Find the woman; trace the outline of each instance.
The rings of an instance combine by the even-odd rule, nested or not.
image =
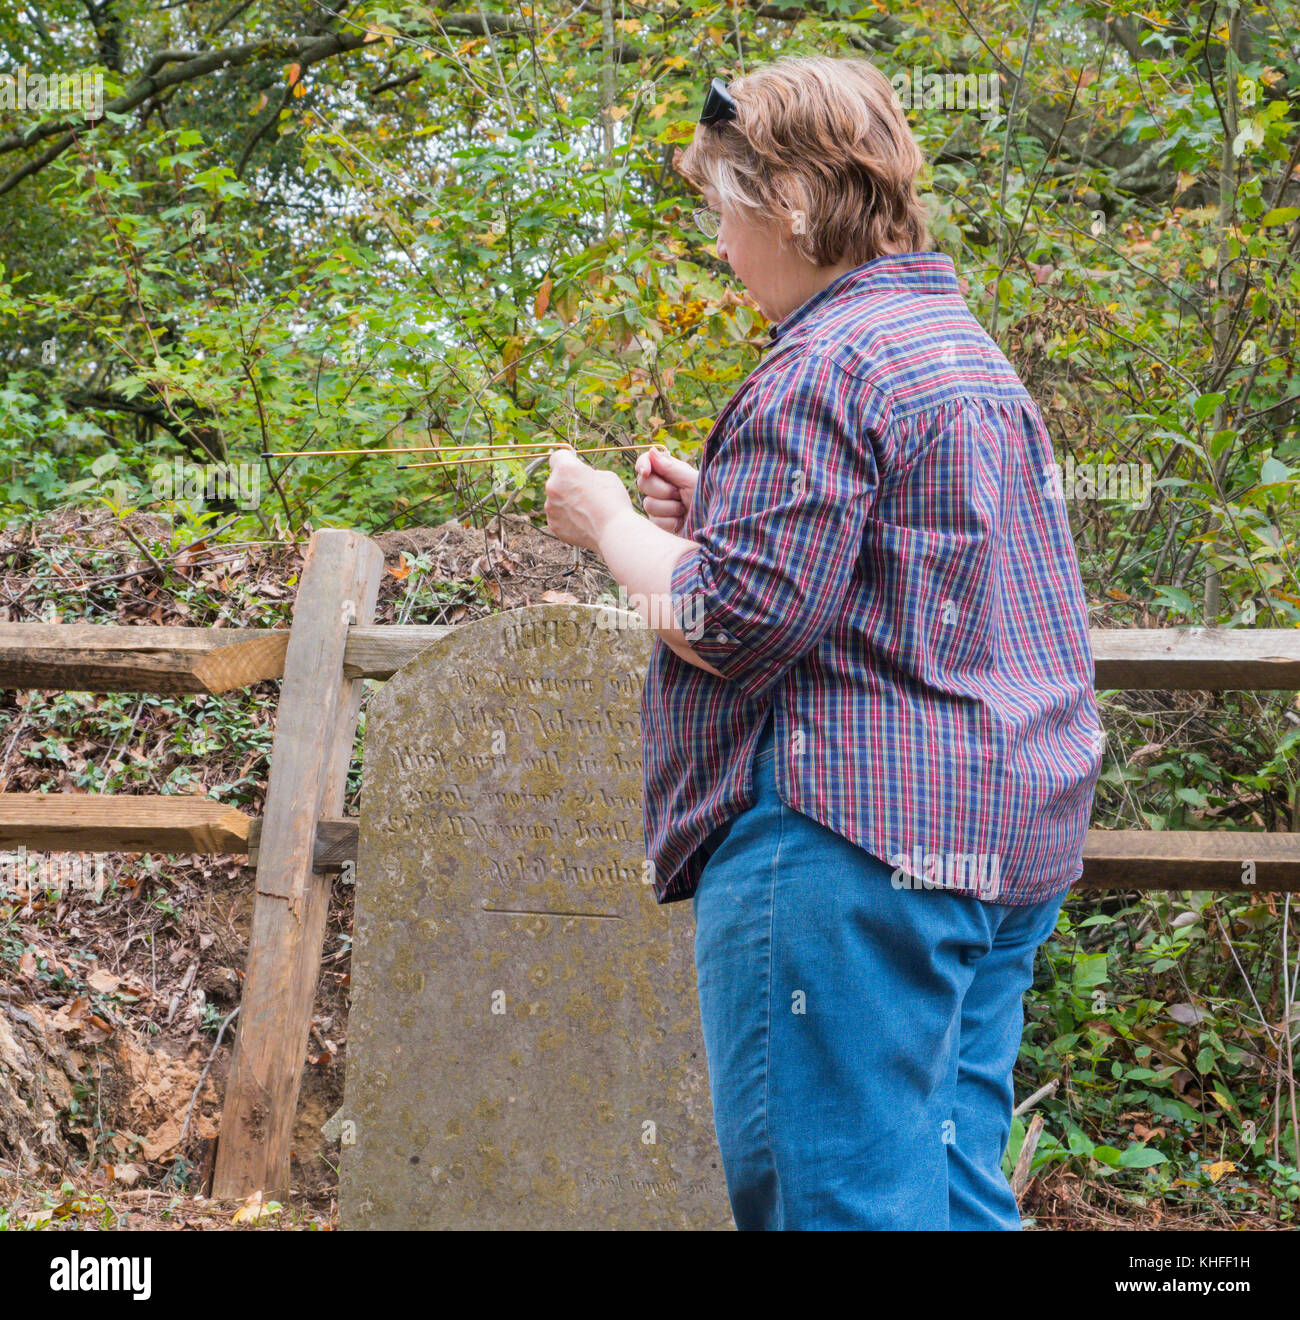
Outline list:
[[[923,161],[888,81],[863,59],[784,59],[712,91],[680,168],[716,214],[717,248],[772,324],[770,348],[718,417],[695,471],[655,449],[637,461],[642,518],[616,475],[592,470],[566,449],[552,455],[546,514],[561,539],[597,550],[659,636],[642,696],[647,844],[661,904],[693,897],[700,1004],[718,1139],[734,1216],[740,1228],[1020,1229],[1017,1206],[1001,1167],[1011,1121],[1013,1072],[1036,948],[1052,932],[1065,892],[1078,875],[1101,749],[1085,603],[1043,420],[1012,368],[964,305],[951,259],[931,251],[914,179]]]

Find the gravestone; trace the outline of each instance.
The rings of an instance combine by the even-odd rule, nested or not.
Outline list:
[[[402,669],[371,699],[366,720],[345,1095],[341,1125],[340,1222],[343,1229],[568,1228],[730,1228],[732,1224],[714,1132],[695,986],[691,906],[655,904],[644,850],[639,698],[654,636],[637,615],[604,607],[548,604],[513,610],[462,626]]]

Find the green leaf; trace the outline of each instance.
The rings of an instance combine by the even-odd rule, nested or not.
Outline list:
[[[1238,435],[1234,429],[1229,428],[1216,432],[1212,437],[1209,444],[1209,451],[1211,460],[1216,462],[1231,445]]]
[[[1277,743],[1274,756],[1284,754],[1300,742],[1300,727],[1296,727],[1287,731]]]
[[[1167,1156],[1140,1143],[1128,1146],[1120,1155],[1119,1165],[1126,1168],[1146,1168],[1168,1162]]]
[[[1078,1127],[1072,1127],[1069,1131],[1067,1137],[1067,1144],[1070,1151],[1076,1155],[1091,1155],[1094,1149],[1094,1144]]]
[[[1259,222],[1261,228],[1288,223],[1300,217],[1300,207],[1283,207],[1272,209],[1262,216]]]
[[[1195,607],[1188,593],[1183,589],[1170,586],[1159,585],[1154,588],[1156,595],[1156,603],[1171,607],[1186,615],[1194,613]]]
[[[1193,410],[1197,420],[1203,421],[1224,401],[1225,397],[1222,393],[1213,392],[1202,395],[1196,400],[1193,406]]]

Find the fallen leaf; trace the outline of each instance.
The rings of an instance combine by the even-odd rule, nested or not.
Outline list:
[[[50,1020],[57,1030],[71,1032],[81,1029],[82,1021],[87,1015],[90,1005],[89,998],[79,997],[59,1008]]]
[[[256,1224],[264,1218],[271,1217],[278,1214],[282,1207],[274,1202],[264,1204],[262,1191],[258,1190],[250,1195],[232,1217],[232,1222],[238,1224]]]
[[[179,1119],[171,1117],[141,1142],[141,1150],[146,1160],[151,1162],[158,1161],[179,1143],[181,1124]]]
[[[1215,1162],[1201,1165],[1201,1170],[1208,1175],[1212,1183],[1216,1183],[1227,1173],[1235,1172],[1237,1167],[1235,1163],[1228,1161],[1217,1161]]]
[[[1137,749],[1132,753],[1131,760],[1136,761],[1145,757],[1162,753],[1165,749],[1164,745],[1159,743],[1147,743]]]
[[[110,994],[116,991],[122,979],[105,969],[95,968],[86,978],[88,986],[99,993]]]

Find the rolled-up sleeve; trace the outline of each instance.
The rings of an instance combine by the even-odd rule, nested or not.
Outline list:
[[[674,566],[670,586],[674,617],[694,652],[752,698],[773,685],[826,634],[842,610],[860,554],[864,524],[879,480],[871,431],[882,424],[885,402],[876,389],[824,357],[806,356],[778,368],[728,420],[723,434],[711,438],[707,468],[696,496],[705,500],[690,538],[696,543]]]

